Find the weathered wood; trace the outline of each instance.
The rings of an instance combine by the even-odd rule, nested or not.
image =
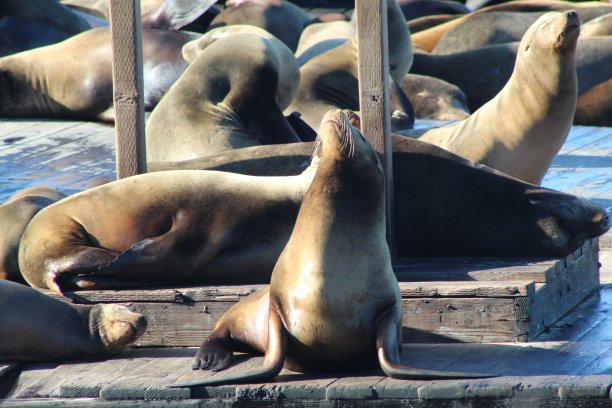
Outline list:
[[[140,0],[110,0],[110,16],[113,50],[113,80],[116,138],[116,153],[117,177],[122,178],[146,172],[144,108],[143,61],[140,15]]]
[[[383,0],[356,0],[355,4],[356,22],[356,28],[358,43],[358,64],[359,98],[361,117],[361,129],[379,155],[385,174],[387,237],[392,258],[396,257],[396,249],[392,216],[393,212],[393,176],[390,117],[389,72],[387,15],[387,2]]]
[[[598,248],[597,239],[586,242],[572,254],[556,264],[554,268],[547,270],[546,275],[546,284],[536,291],[532,301],[529,332],[531,338],[547,329],[595,291],[599,287]]]

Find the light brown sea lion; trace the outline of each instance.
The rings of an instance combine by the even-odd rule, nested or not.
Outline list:
[[[438,55],[415,52],[411,73],[433,76],[459,86],[467,96],[469,109],[473,112],[492,99],[498,94],[508,81],[513,71],[514,65],[519,48],[519,43],[508,43],[489,46],[447,55]],[[594,86],[610,78],[609,70],[604,68],[612,65],[612,41],[607,37],[591,37],[589,38],[580,38],[576,52],[576,65],[579,95],[585,92]],[[577,114],[574,119],[580,120]]]
[[[608,36],[612,35],[612,10],[610,13],[600,16],[591,20],[587,22],[583,25],[582,30],[581,37]]]
[[[462,120],[467,118],[470,114],[467,104],[467,98],[460,88],[443,80],[433,77],[408,73],[405,77],[401,86],[403,91],[409,99],[414,110],[415,116],[419,118],[429,118],[445,120]]]
[[[228,0],[226,3],[226,8],[213,19],[210,26],[211,29],[229,25],[241,25],[245,24],[257,26],[271,33],[288,46],[293,51],[295,51],[302,31],[307,24],[314,19],[310,15],[295,5],[287,1],[281,0]]]
[[[210,171],[178,171],[144,174],[113,182],[76,194],[42,210],[32,219],[22,238],[19,253],[19,266],[24,279],[34,287],[48,288],[61,292],[67,288],[100,288],[121,286],[128,279],[127,285],[158,284],[182,282],[195,284],[214,283],[253,283],[268,282],[274,263],[288,238],[302,198],[312,178],[309,172],[293,177],[265,178]]]
[[[127,307],[113,304],[87,305],[75,305],[45,295],[34,289],[10,281],[0,281],[0,360],[9,361],[24,361],[35,362],[90,358],[99,358],[119,353],[141,336],[145,332],[146,322],[144,316],[130,311]]]
[[[580,21],[576,12],[571,11],[562,13],[552,12],[541,17],[530,27],[521,40],[514,70],[510,79],[498,95],[463,121],[432,129],[422,130],[410,130],[402,133],[437,145],[468,159],[478,162],[530,183],[539,184],[546,173],[553,159],[563,144],[571,127],[577,99],[577,86],[575,52],[580,29]]]
[[[186,162],[171,164],[176,168],[199,164],[199,168],[213,168],[225,172],[165,172],[142,175],[107,184],[72,196],[42,210],[29,224],[20,247],[20,267],[25,278],[34,286],[51,287],[61,291],[92,287],[105,288],[139,286],[155,283],[268,283],[272,269],[291,232],[300,203],[312,177],[312,172],[301,173],[309,166],[314,143],[292,143],[284,145],[271,145],[232,150]],[[600,206],[574,196],[527,184],[457,156],[431,144],[400,136],[393,138],[394,162],[395,222],[398,256],[485,256],[558,257],[567,255],[586,240],[604,234],[609,227],[608,215]],[[295,177],[241,177],[224,171],[260,175],[299,175]],[[151,163],[150,169],[160,168]]]
[[[8,55],[59,42],[92,28],[85,20],[66,7],[53,0],[1,0],[0,5],[0,40],[8,46],[0,56]]]
[[[389,377],[414,379],[484,377],[473,374],[420,370],[401,365],[400,357],[403,305],[396,277],[393,272],[386,238],[384,173],[375,151],[361,133],[351,125],[345,112],[334,110],[326,114],[321,125],[317,171],[300,208],[293,231],[273,270],[269,287],[253,294],[237,304],[221,317],[213,332],[198,351],[191,366],[195,369],[223,370],[230,365],[233,350],[265,353],[263,367],[255,371],[211,378],[194,382],[171,385],[177,387],[231,383],[246,383],[273,379],[283,367],[300,372],[382,368]]]
[[[342,21],[323,22],[310,24],[303,31],[301,35],[296,49],[295,54],[299,61],[301,55],[316,44],[326,41],[333,41],[334,45],[330,44],[324,51],[319,51],[316,55],[320,54],[338,46],[353,36],[355,32],[355,26],[354,21]]]
[[[184,160],[215,153],[225,150],[263,144],[296,142],[301,140],[282,114],[282,110],[288,106],[298,87],[300,75],[293,53],[280,41],[268,33],[262,35],[251,32],[236,32],[223,28],[207,33],[194,48],[206,47],[199,52],[179,80],[175,83],[153,111],[146,126],[147,148],[148,161],[167,161]],[[252,26],[251,31],[258,29]]]
[[[0,117],[41,117],[104,121],[113,123],[114,117],[112,90],[112,54],[110,28],[106,27],[89,30],[63,42],[9,56],[0,59]],[[187,42],[197,38],[197,34],[176,31],[154,30],[142,29],[143,40],[145,108],[151,110],[166,91],[181,74],[187,65],[181,54],[181,47]]]
[[[19,271],[18,260],[18,253],[19,243],[26,228],[31,219],[43,208],[62,199],[65,195],[49,187],[32,187],[20,191],[14,195],[6,202],[0,206],[0,220],[2,220],[2,229],[0,232],[0,279],[5,279],[20,282],[25,282],[22,277]]]
[[[327,111],[332,108],[350,109],[355,111],[359,110],[358,79],[358,43],[356,33],[350,40],[341,45],[311,59],[300,68],[301,78],[297,93],[289,108],[284,112],[289,113],[296,111],[300,112],[304,121],[314,129],[318,128],[322,118]],[[412,52],[410,40],[410,34],[406,26],[405,18],[395,0],[388,0],[387,5],[388,32],[389,38],[389,60],[390,74],[397,84],[401,83],[412,63]]]

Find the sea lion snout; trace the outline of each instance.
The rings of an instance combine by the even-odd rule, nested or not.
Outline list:
[[[102,320],[100,324],[100,330],[103,341],[108,349],[113,350],[120,349],[134,342],[145,333],[147,325],[147,321],[144,315],[133,312],[124,306],[111,304],[112,305],[103,305],[102,312]]]

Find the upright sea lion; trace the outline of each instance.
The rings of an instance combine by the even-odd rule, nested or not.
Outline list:
[[[119,353],[141,336],[145,332],[146,322],[144,316],[130,311],[127,307],[113,304],[85,305],[71,304],[45,295],[34,289],[10,281],[0,281],[0,361],[22,361],[35,362],[90,358],[99,358]]]
[[[20,191],[13,196],[6,202],[0,206],[0,220],[2,220],[2,231],[0,231],[0,279],[6,279],[18,282],[25,282],[19,272],[18,257],[19,242],[30,220],[43,208],[62,199],[65,195],[51,188],[45,187],[32,187]]]
[[[208,33],[191,48],[205,48],[195,54],[195,58],[178,81],[172,87],[151,114],[146,129],[148,160],[159,161],[185,160],[226,150],[262,144],[297,142],[301,140],[282,114],[282,110],[288,106],[297,89],[300,75],[293,53],[280,41],[268,33],[263,34],[255,33],[256,27],[251,27],[249,32],[236,32],[223,28]]]
[[[85,20],[66,7],[53,0],[1,0],[0,5],[0,41],[6,44],[8,48],[0,56],[8,55],[59,42],[92,28]]]
[[[0,117],[42,117],[105,121],[114,122],[114,115],[112,91],[112,53],[110,29],[106,27],[89,30],[63,42],[9,56],[0,59]],[[175,31],[142,29],[143,40],[145,108],[149,110],[153,108],[166,91],[181,74],[187,65],[181,54],[181,47],[187,42],[197,38],[197,34]]]
[[[312,21],[312,16],[305,12],[295,5],[283,0],[230,0],[226,2],[226,8],[214,18],[210,25],[211,29],[229,25],[253,25],[261,28],[271,33],[288,46],[293,51],[295,51],[302,31],[307,24]]]
[[[400,357],[403,305],[397,281],[393,271],[386,239],[384,173],[376,153],[362,134],[350,124],[348,117],[342,111],[329,111],[321,124],[317,170],[311,185],[304,197],[293,231],[273,270],[269,287],[247,297],[222,316],[211,335],[202,345],[195,356],[192,367],[217,371],[228,368],[234,350],[265,353],[263,367],[258,370],[175,385],[174,387],[262,381],[274,378],[284,366],[295,371],[328,371],[341,369],[371,369],[378,366],[390,377],[419,379],[481,377],[483,375],[420,370],[401,365]]]
[[[300,68],[301,78],[297,93],[289,108],[284,112],[289,113],[295,111],[300,112],[305,122],[311,127],[316,129],[325,113],[332,108],[359,110],[358,79],[358,43],[356,33],[350,40],[341,45],[311,59]],[[395,0],[388,0],[387,11],[389,43],[389,60],[390,74],[397,84],[401,83],[412,63],[412,52],[409,32],[407,28],[404,16]]]
[[[403,133],[437,145],[461,156],[483,164],[530,183],[539,184],[546,173],[553,159],[563,144],[571,127],[577,99],[577,86],[575,52],[580,29],[580,21],[577,13],[571,11],[562,13],[552,12],[541,17],[530,27],[521,40],[514,70],[510,79],[498,95],[463,121],[436,128],[424,130],[410,130]]]

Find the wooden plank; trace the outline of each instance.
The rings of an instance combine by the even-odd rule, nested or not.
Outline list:
[[[146,172],[144,104],[143,61],[140,15],[140,2],[136,0],[110,0],[110,16],[113,50],[113,84],[115,113],[117,178],[122,178]]]
[[[393,267],[399,281],[523,281],[546,282],[546,271],[553,269],[558,261],[554,260],[546,260],[535,258],[469,258],[446,257],[442,258],[404,258],[396,260]]]
[[[35,142],[53,135],[63,135],[70,131],[72,131],[76,128],[82,127],[83,122],[69,121],[42,121],[22,122],[11,122],[0,124],[0,156],[5,156],[11,153],[22,151],[21,146]]]
[[[339,378],[328,386],[326,392],[326,399],[331,400],[358,400],[378,398],[376,386],[386,378],[380,369],[377,374],[357,377],[352,376]]]
[[[361,115],[361,129],[379,155],[385,174],[386,217],[387,225],[387,237],[392,259],[396,258],[396,249],[392,216],[393,212],[393,175],[391,138],[389,80],[388,34],[387,25],[387,2],[383,0],[356,0],[355,4],[356,22],[356,30],[358,43],[358,65],[359,99]]]
[[[399,286],[402,297],[406,298],[421,297],[505,297],[523,297],[535,294],[535,283],[526,281],[470,281],[466,282],[462,281],[454,282],[436,281],[434,282],[399,282]]]
[[[36,364],[22,364],[22,371],[17,379],[16,383],[15,383],[11,394],[11,398],[29,398],[42,383],[40,381],[48,375],[61,364],[57,363],[45,363],[43,364],[40,363]]]
[[[597,239],[586,242],[576,251],[557,264],[554,269],[547,271],[546,285],[537,290],[532,299],[529,333],[531,340],[552,325],[595,291],[599,287],[598,246]]]
[[[516,318],[515,299],[493,298],[434,298],[430,299],[404,299],[403,342],[484,342],[517,341],[528,334],[518,332]]]

